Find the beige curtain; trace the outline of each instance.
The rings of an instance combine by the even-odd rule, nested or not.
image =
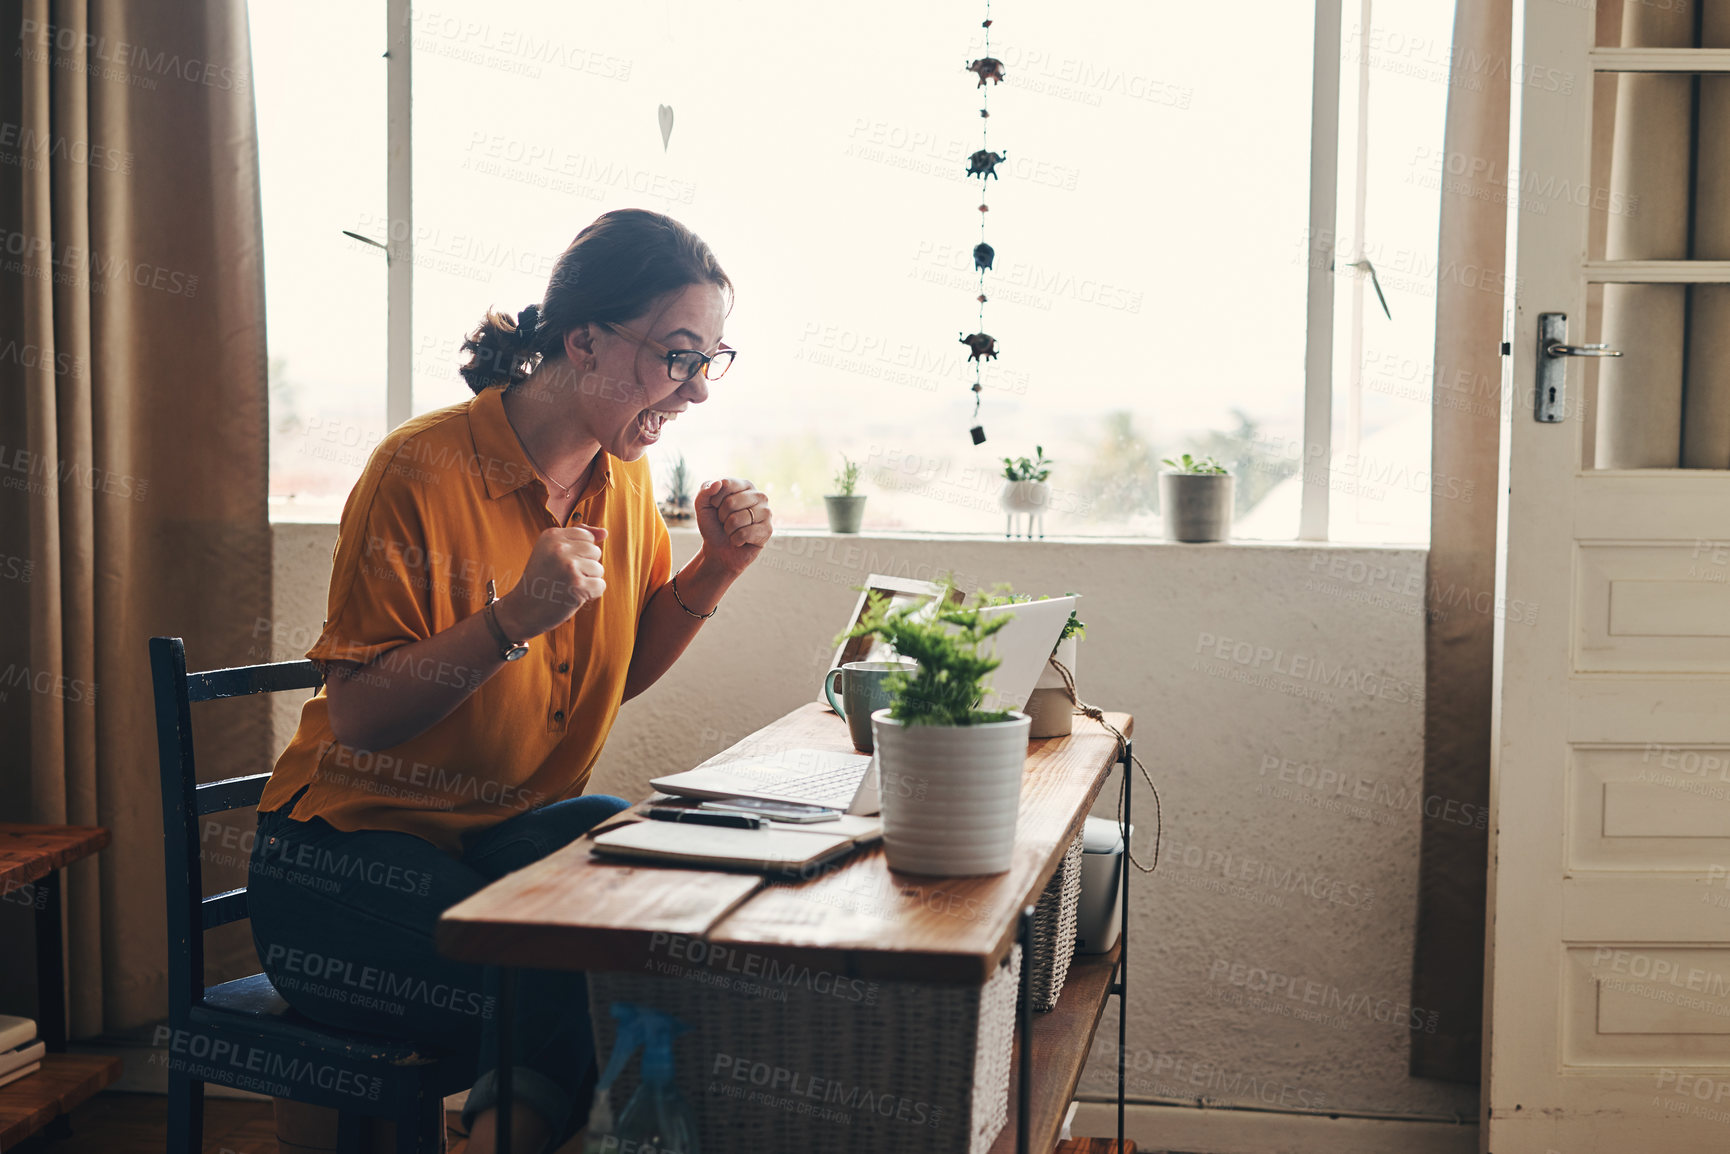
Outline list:
[[[107,825],[114,843],[95,860],[70,870],[65,894],[71,1026],[75,1036],[128,1027],[162,1015],[166,1004],[162,836],[146,638],[157,633],[184,636],[194,669],[244,663],[256,620],[270,616],[265,353],[258,165],[245,0],[0,0],[0,472],[0,820]],[[204,778],[269,767],[268,719],[261,701],[194,709]],[[219,966],[240,967],[248,950],[243,931],[213,949]]]
[[[1499,456],[1499,415],[1494,406],[1437,406],[1433,406],[1433,472],[1462,480],[1489,499],[1463,502],[1437,494],[1432,500],[1426,657],[1425,797],[1484,807],[1488,800],[1494,617],[1466,610],[1495,591],[1496,522]],[[1412,1032],[1409,1071],[1415,1076],[1470,1082],[1479,1081],[1486,906],[1487,836],[1476,825],[1424,818],[1421,827],[1419,902],[1411,1004],[1438,1014],[1436,1033]],[[1438,268],[1505,267],[1507,188],[1496,182],[1513,167],[1509,153],[1510,68],[1493,68],[1449,86],[1444,141],[1446,155],[1485,159],[1449,183],[1441,199]],[[1438,279],[1435,365],[1464,380],[1500,380],[1503,297],[1443,276]],[[1511,61],[1512,0],[1457,0],[1453,58]]]

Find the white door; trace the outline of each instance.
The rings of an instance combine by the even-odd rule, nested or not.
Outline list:
[[[1693,76],[1730,72],[1730,39],[1730,0],[1595,0],[1515,0],[1524,10],[1523,65],[1517,66],[1520,197],[1513,300],[1512,411],[1507,436],[1502,562],[1505,604],[1537,605],[1538,612],[1500,621],[1493,776],[1484,1148],[1497,1154],[1660,1154],[1730,1150],[1730,470],[1680,467],[1684,444],[1730,447],[1730,433],[1710,427],[1730,393],[1721,309],[1730,279],[1730,192],[1721,155],[1730,144],[1730,78]],[[1602,339],[1627,346],[1620,361],[1548,356],[1540,350],[1540,316],[1565,313],[1569,345]],[[1550,360],[1565,370],[1552,421],[1537,420],[1540,366]]]

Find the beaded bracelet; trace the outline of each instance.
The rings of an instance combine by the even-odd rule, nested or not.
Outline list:
[[[707,613],[699,613],[693,610],[683,602],[676,585],[677,575],[676,573],[670,582],[675,599],[682,609],[691,616],[701,620],[705,620],[715,615],[718,610],[718,605]]]

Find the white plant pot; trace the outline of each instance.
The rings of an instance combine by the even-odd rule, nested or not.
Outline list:
[[[1074,706],[1060,674],[1048,660],[1025,707],[1031,721],[1030,737],[1037,739],[1067,736],[1073,732]],[[1070,637],[1060,642],[1052,655],[1068,669],[1073,678],[1076,674],[1077,637]]]
[[[955,877],[995,874],[1007,871],[1012,863],[1022,781],[1029,739],[1030,717],[1017,711],[1007,721],[968,726],[908,725],[892,720],[886,708],[871,715],[879,767],[885,854],[891,870],[930,876]]]
[[[999,502],[1004,512],[1012,514],[1026,514],[1043,513],[1050,503],[1050,483],[1041,481],[1005,481],[999,493]]]

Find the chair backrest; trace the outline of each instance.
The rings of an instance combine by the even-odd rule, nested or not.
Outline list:
[[[154,694],[164,824],[171,1022],[180,1023],[204,995],[202,932],[247,917],[245,886],[207,897],[203,892],[199,819],[210,814],[258,804],[269,772],[198,784],[189,706],[194,703],[280,691],[317,688],[323,679],[314,663],[304,660],[187,673],[184,644],[179,637],[152,637],[149,646]]]

